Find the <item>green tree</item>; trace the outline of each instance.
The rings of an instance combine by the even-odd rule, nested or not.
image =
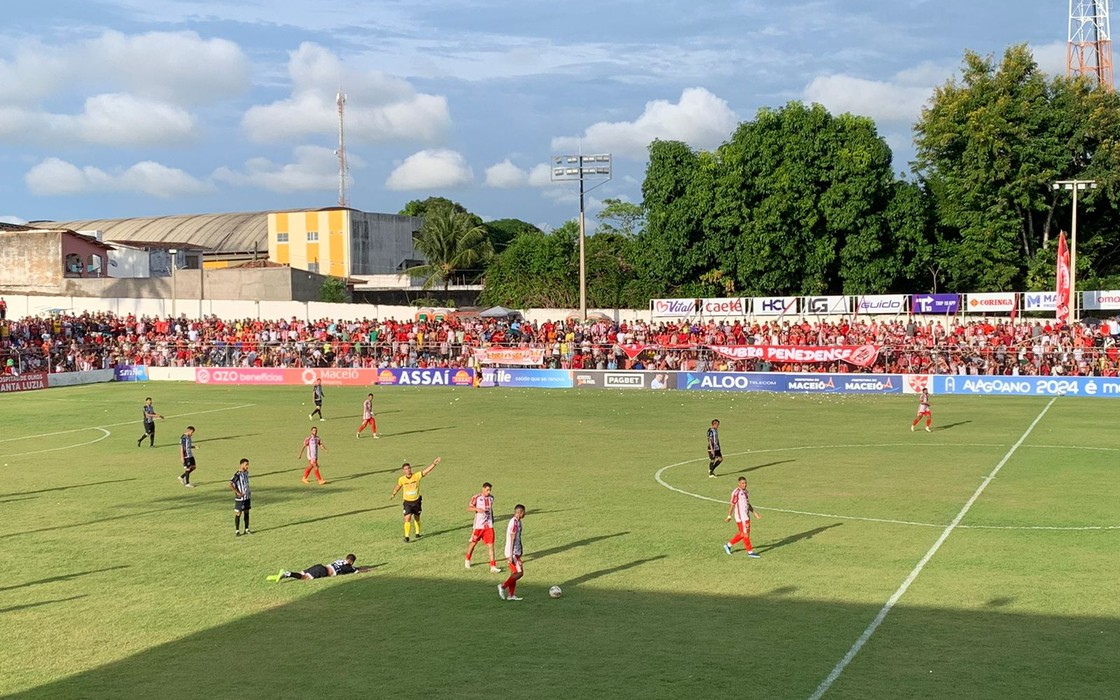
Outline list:
[[[1085,233],[1079,249],[1079,272],[1083,264],[1100,273],[1120,265],[1120,249],[1113,234],[1119,223],[1116,210],[1118,147],[1120,140],[1120,97],[1084,81],[1042,74],[1025,44],[1007,48],[1000,61],[970,51],[965,53],[960,76],[939,87],[915,127],[917,154],[914,171],[927,182],[935,202],[937,219],[951,244],[946,251],[947,279],[958,289],[1012,290],[1051,262],[1036,256],[1053,256],[1048,246],[1068,216],[1069,199],[1050,189],[1056,179],[1094,178],[1103,186],[1082,198]]]
[[[328,277],[321,285],[319,291],[319,300],[323,302],[334,303],[345,303],[351,301],[350,292],[345,279],[337,277]]]
[[[616,198],[608,198],[603,201],[604,206],[598,215],[599,225],[595,233],[616,233],[628,237],[633,237],[641,232],[645,222],[645,210],[641,204],[636,204]]]
[[[572,220],[551,232],[526,231],[516,236],[502,253],[495,257],[486,272],[486,285],[480,300],[487,304],[497,304],[517,308],[535,307],[540,308],[574,308],[578,303],[578,224]]]
[[[469,215],[477,226],[482,223],[481,219],[469,211],[461,204],[444,197],[433,196],[420,200],[410,200],[399,213],[404,216],[411,216],[423,218],[439,210],[450,210],[457,213]]]
[[[496,253],[501,253],[517,235],[522,233],[541,232],[537,226],[516,218],[507,218],[490,221],[485,223],[491,245]]]
[[[479,278],[493,254],[485,227],[480,223],[476,223],[470,214],[456,211],[450,208],[437,208],[427,214],[415,242],[416,249],[422,254],[426,262],[406,269],[408,274],[425,278],[423,289],[428,289],[441,282],[445,293],[453,279],[462,276]]]

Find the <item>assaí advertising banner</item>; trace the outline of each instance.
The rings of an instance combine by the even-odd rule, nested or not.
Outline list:
[[[479,362],[485,364],[516,365],[534,365],[538,366],[543,362],[545,352],[543,348],[503,348],[491,347],[489,348],[476,348],[473,352],[475,359]]]
[[[1120,378],[1110,377],[1009,376],[987,376],[930,375],[933,394],[1033,396],[1063,396],[1120,398]]]
[[[44,389],[48,388],[47,374],[44,372],[27,372],[21,375],[4,375],[0,376],[0,393],[17,392],[23,391]]]
[[[725,358],[735,360],[757,359],[772,362],[812,363],[842,361],[858,367],[867,367],[873,365],[879,353],[879,347],[874,345],[852,346],[796,346],[774,345],[710,345],[710,350]]]
[[[195,383],[202,384],[242,385],[311,385],[318,378],[326,386],[368,386],[378,383],[378,369],[338,368],[266,368],[234,367],[228,368],[214,367],[212,368],[195,368]]]
[[[457,368],[384,368],[379,371],[377,377],[377,383],[385,385],[418,386],[436,386],[469,387],[474,385],[475,374],[473,369]]]
[[[118,365],[114,367],[114,380],[120,382],[148,381],[147,365]]]

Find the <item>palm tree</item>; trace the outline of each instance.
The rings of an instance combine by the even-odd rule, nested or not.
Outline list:
[[[422,288],[431,289],[437,282],[442,282],[444,291],[447,291],[451,280],[458,274],[466,271],[481,270],[494,254],[486,227],[468,213],[458,212],[451,208],[439,208],[426,215],[414,245],[427,262],[406,269],[406,273],[426,278]]]

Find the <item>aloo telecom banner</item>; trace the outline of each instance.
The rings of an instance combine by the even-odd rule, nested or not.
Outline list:
[[[1016,293],[970,293],[966,295],[965,309],[966,313],[1009,313],[1016,308]]]
[[[469,387],[474,385],[475,373],[473,369],[457,368],[384,368],[377,372],[377,383],[387,385],[416,386],[458,386]]]
[[[1082,310],[1113,310],[1120,309],[1120,291],[1114,290],[1109,291],[1087,291],[1082,293]]]
[[[859,296],[856,303],[856,313],[861,314],[898,314],[906,312],[906,295],[867,295]]]
[[[568,370],[499,368],[483,368],[479,387],[535,388],[573,388],[572,372]]]
[[[727,359],[738,360],[756,359],[771,362],[813,363],[842,361],[860,367],[865,367],[873,365],[878,355],[880,348],[874,345],[852,346],[797,346],[775,345],[710,345],[709,348],[715,353]]]
[[[515,365],[540,365],[543,361],[545,350],[540,348],[476,348],[473,352],[475,358],[478,362],[488,364]]]
[[[326,386],[368,386],[378,383],[379,371],[374,369],[319,368],[195,368],[195,382],[199,384],[242,385],[311,385],[318,378]]]
[[[0,393],[17,392],[32,390],[46,389],[48,385],[47,373],[43,372],[28,372],[21,375],[4,375],[0,376]]]
[[[114,377],[114,381],[123,382],[148,381],[147,365],[118,365],[113,368]]]
[[[960,307],[960,294],[917,294],[910,297],[910,312],[914,314],[938,314],[947,315],[957,313]]]
[[[805,296],[802,302],[802,313],[814,315],[826,315],[847,314],[851,310],[849,305],[850,299],[846,296]]]
[[[901,375],[839,374],[740,373],[710,373],[680,372],[677,381],[677,388],[689,390],[786,392],[807,393],[841,393],[886,394],[902,393],[904,383]]]
[[[978,376],[932,375],[930,379],[933,393],[942,394],[971,395],[1046,396],[1066,396],[1120,398],[1120,378],[1098,377],[1011,376]]]
[[[785,296],[783,297],[756,297],[752,299],[753,314],[757,316],[779,316],[787,314],[797,314],[797,309],[798,297],[793,297]]]

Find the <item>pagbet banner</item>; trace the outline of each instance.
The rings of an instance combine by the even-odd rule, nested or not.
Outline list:
[[[574,388],[638,389],[649,389],[656,390],[676,388],[677,373],[672,372],[589,370],[571,370],[572,380]]]
[[[538,366],[543,362],[545,352],[543,348],[492,348],[478,348],[473,351],[474,356],[477,361],[484,364],[513,365],[529,365]]]
[[[368,386],[378,383],[379,371],[374,369],[319,368],[195,368],[195,383],[202,384],[242,385],[309,385],[319,378],[325,386]]]
[[[42,389],[46,389],[48,386],[47,374],[44,372],[28,372],[21,375],[15,376],[0,375],[0,393],[17,392]]]
[[[874,345],[852,346],[795,346],[773,345],[713,345],[708,347],[715,353],[722,357],[734,360],[756,359],[771,362],[813,363],[842,361],[855,366],[864,367],[873,365],[879,353],[879,347]]]

